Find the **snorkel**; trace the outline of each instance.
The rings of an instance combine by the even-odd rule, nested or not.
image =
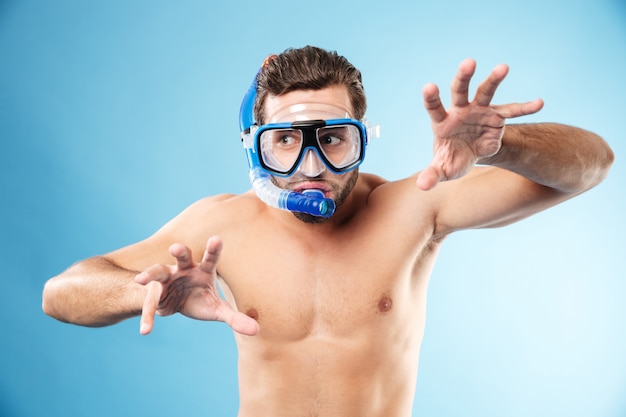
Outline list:
[[[254,106],[257,95],[257,78],[256,75],[242,102],[240,109],[240,130],[249,165],[249,177],[254,191],[258,197],[269,206],[293,212],[299,212],[319,217],[328,218],[335,213],[335,203],[332,199],[326,198],[320,190],[308,190],[302,193],[283,189],[272,183],[270,174],[261,167],[259,156],[255,151],[254,142],[254,132],[257,128],[254,118]]]

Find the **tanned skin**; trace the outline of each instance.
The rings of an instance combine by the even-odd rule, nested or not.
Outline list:
[[[558,124],[505,125],[505,120],[538,112],[544,103],[540,100],[519,104],[491,105],[493,95],[509,69],[499,64],[479,86],[473,101],[468,98],[469,83],[476,67],[473,59],[462,62],[452,84],[450,109],[442,107],[437,86],[430,84],[423,89],[424,103],[432,121],[435,154],[429,167],[411,177],[394,182],[354,170],[339,176],[327,170],[313,179],[300,174],[273,180],[284,189],[322,188],[328,198],[344,198],[333,217],[320,223],[264,205],[251,191],[240,195],[219,195],[198,201],[145,240],[105,255],[81,261],[47,283],[43,297],[44,312],[60,320],[86,326],[103,326],[141,315],[140,333],[148,335],[153,329],[155,313],[163,316],[180,313],[194,319],[223,321],[234,329],[239,353],[240,417],[277,416],[360,417],[408,417],[411,413],[423,334],[428,281],[440,247],[446,236],[459,230],[503,226],[519,220],[578,195],[599,183],[606,176],[614,155],[604,141],[589,131]],[[266,120],[291,104],[322,103],[352,111],[344,86],[334,86],[320,90],[301,90],[266,98]],[[219,297],[218,284],[222,287],[226,300]]]

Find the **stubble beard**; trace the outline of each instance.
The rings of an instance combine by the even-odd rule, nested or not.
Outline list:
[[[341,206],[356,184],[358,177],[358,168],[343,175],[348,175],[347,180],[341,188],[337,188],[333,187],[333,191],[337,197],[334,200],[336,208],[337,209]],[[322,217],[299,212],[293,212],[294,217],[308,224],[319,224],[327,222],[330,218]],[[274,176],[270,179],[275,185],[279,186],[276,182]]]

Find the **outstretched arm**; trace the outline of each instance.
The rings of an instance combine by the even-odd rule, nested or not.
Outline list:
[[[219,295],[216,270],[222,247],[222,240],[216,237],[205,240],[206,234],[215,229],[214,225],[206,226],[207,211],[228,196],[218,196],[205,199],[191,206],[149,238],[113,252],[103,257],[96,257],[79,262],[46,283],[43,294],[43,309],[45,313],[61,321],[91,327],[111,325],[128,318],[142,315],[140,332],[145,335],[152,330],[155,315],[167,315],[180,313],[194,319],[223,321],[237,332],[248,335],[257,334],[258,323],[244,314],[235,310]],[[185,241],[199,253],[204,248],[202,262],[194,262],[191,249],[181,244],[170,244],[177,241]]]
[[[508,72],[508,66],[498,65],[485,81],[479,85],[474,100],[468,101],[469,83],[476,67],[474,60],[465,60],[461,64],[453,82],[451,106],[446,110],[442,105],[437,87],[431,83],[424,88],[424,103],[431,118],[434,135],[434,156],[432,162],[417,178],[418,186],[424,190],[433,189],[440,181],[457,180],[447,182],[441,193],[443,197],[438,217],[438,231],[443,233],[464,228],[496,226],[512,222],[590,189],[605,177],[613,161],[613,153],[603,140],[591,132],[570,126],[555,124],[505,125],[506,119],[534,113],[542,108],[543,102],[539,100],[518,104],[492,105],[491,101],[497,88]],[[476,169],[474,164],[486,164],[496,168]]]
[[[562,193],[575,195],[590,189],[602,181],[606,176],[614,158],[613,153],[604,140],[594,133],[576,127],[553,123],[507,125],[501,148],[497,154],[477,160],[479,164],[495,166],[515,172],[538,184],[557,190]]]
[[[134,282],[134,277],[139,272],[129,270],[121,267],[106,257],[95,257],[76,263],[61,274],[49,280],[44,287],[42,306],[45,313],[61,321],[85,326],[98,327],[114,324],[131,317],[141,314],[142,305],[147,293],[146,288]]]
[[[469,86],[476,67],[475,60],[467,59],[461,63],[451,86],[451,107],[446,111],[441,101],[438,88],[435,84],[428,84],[423,88],[424,105],[429,114],[434,135],[434,155],[430,165],[418,176],[418,186],[425,191],[431,189],[440,181],[445,181],[459,178],[467,174],[480,159],[494,155],[500,150],[505,129],[506,118],[514,118],[538,112],[543,106],[543,101],[539,99],[528,103],[492,106],[491,102],[498,86],[508,74],[507,65],[498,65],[484,82],[479,85],[474,100],[469,101]]]
[[[61,321],[92,327],[111,325],[131,317],[141,315],[140,333],[145,334],[152,332],[155,314],[163,316],[180,313],[194,319],[225,322],[235,331],[248,335],[255,335],[259,329],[257,321],[235,310],[219,296],[216,279],[216,267],[222,248],[222,241],[214,236],[208,241],[201,263],[194,263],[190,249],[181,244],[172,244],[168,252],[175,258],[176,265],[155,264],[140,272],[125,269],[110,259],[103,257],[92,258],[76,264],[60,275],[48,281],[44,289],[43,300],[43,310],[49,315]],[[140,257],[143,242],[125,249]]]
[[[258,333],[259,327],[258,323],[250,317],[233,309],[226,301],[221,298],[217,286],[217,264],[222,250],[223,244],[219,237],[213,236],[208,241],[201,262],[197,263],[193,261],[191,250],[181,244],[175,244],[170,247],[170,254],[176,258],[176,265],[153,265],[135,277],[135,281],[148,287],[148,293],[144,301],[140,329],[141,334],[147,334],[151,332],[153,327],[155,313],[163,316],[180,313],[193,319],[211,321],[220,321],[229,325],[234,331],[246,335],[254,335]]]

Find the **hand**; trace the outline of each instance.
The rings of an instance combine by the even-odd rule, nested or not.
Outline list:
[[[140,333],[145,335],[151,332],[153,327],[155,314],[163,316],[170,315],[178,312],[193,319],[225,322],[236,332],[246,335],[254,335],[258,333],[259,325],[255,320],[244,314],[235,310],[224,300],[220,297],[216,281],[217,276],[216,267],[223,245],[221,239],[213,237],[208,240],[202,261],[197,265],[192,259],[191,251],[181,244],[173,244],[169,249],[171,255],[176,258],[176,265],[153,265],[135,277],[135,281],[148,287],[148,292],[144,301],[141,320]]]
[[[543,101],[538,99],[531,102],[500,105],[491,105],[491,101],[499,85],[508,74],[508,66],[502,64],[495,67],[487,79],[480,84],[473,101],[469,102],[468,96],[469,84],[476,67],[475,60],[467,59],[461,63],[451,86],[451,107],[446,111],[441,102],[436,84],[427,84],[423,90],[424,103],[430,117],[434,136],[434,156],[429,166],[418,176],[417,183],[422,190],[432,189],[438,182],[459,178],[468,173],[479,159],[495,155],[501,149],[506,119],[518,117],[538,112],[543,106]]]

